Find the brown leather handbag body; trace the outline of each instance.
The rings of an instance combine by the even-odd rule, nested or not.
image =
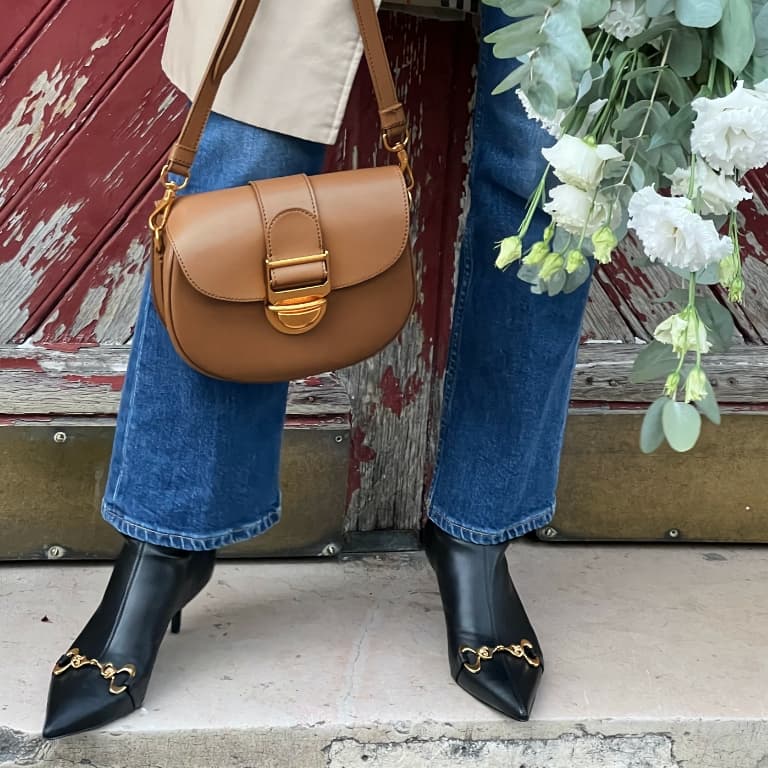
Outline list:
[[[155,306],[179,355],[197,371],[216,378],[244,382],[285,381],[347,366],[373,355],[396,337],[411,314],[415,299],[415,278],[409,237],[411,170],[406,149],[408,138],[404,109],[397,99],[373,0],[353,0],[378,101],[384,146],[398,158],[396,165],[310,176],[302,175],[258,181],[243,187],[177,196],[187,183],[197,148],[223,75],[236,56],[259,5],[259,0],[236,0],[181,133],[161,174],[165,193],[149,219],[153,236],[152,287]]]

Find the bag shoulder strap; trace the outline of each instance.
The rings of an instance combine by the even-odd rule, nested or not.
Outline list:
[[[184,124],[179,138],[172,148],[162,176],[164,184],[173,184],[168,178],[169,172],[187,178],[197,152],[201,137],[211,111],[222,78],[237,57],[261,0],[235,0]],[[412,176],[405,148],[408,138],[404,108],[398,100],[373,0],[352,0],[354,6],[378,105],[384,145],[388,151],[396,153],[408,185],[412,187]]]

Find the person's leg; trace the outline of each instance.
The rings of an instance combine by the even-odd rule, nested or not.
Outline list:
[[[140,309],[119,413],[108,483],[103,504],[103,517],[122,533],[144,542],[187,550],[215,549],[260,534],[276,523],[279,515],[279,462],[287,384],[240,384],[212,379],[195,371],[179,358],[157,314],[147,284]],[[213,113],[205,131],[186,194],[243,185],[252,180],[301,173],[317,173],[322,166],[325,146],[265,131]]]
[[[99,608],[54,669],[43,735],[52,739],[103,725],[142,706],[157,652],[173,616],[173,630],[178,632],[180,609],[204,587],[212,573],[216,548],[262,533],[279,520],[279,459],[287,384],[245,385],[218,381],[197,373],[179,359],[158,317],[147,285],[144,291],[119,413],[111,466],[103,507],[104,518],[126,537]],[[213,114],[195,161],[187,194],[231,187],[272,176],[318,172],[326,147],[262,130]]]
[[[429,499],[425,544],[438,576],[447,619],[451,670],[458,683],[470,693],[514,718],[527,719],[543,666],[530,663],[541,649],[506,570],[505,542],[547,524],[553,515],[561,446],[581,322],[588,294],[587,284],[574,293],[553,298],[531,294],[530,286],[518,279],[513,268],[503,274],[494,267],[497,241],[517,231],[529,197],[546,165],[539,151],[554,140],[527,116],[515,92],[492,96],[491,91],[509,71],[510,62],[494,59],[490,45],[481,43],[470,179],[471,206],[461,253],[437,464]],[[477,667],[477,654],[459,649],[512,644],[519,655],[522,639],[533,644],[522,656],[502,651]],[[510,21],[499,9],[483,7],[483,35]],[[537,214],[527,243],[540,238],[548,217]]]

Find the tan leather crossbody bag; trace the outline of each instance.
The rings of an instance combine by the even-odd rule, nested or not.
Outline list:
[[[165,193],[149,219],[153,237],[152,287],[155,306],[179,355],[196,370],[216,378],[244,382],[284,381],[347,366],[374,354],[397,336],[412,310],[415,299],[415,279],[409,238],[410,194],[413,178],[406,150],[408,138],[404,109],[397,99],[373,0],[349,0],[354,4],[379,107],[384,146],[397,157],[397,165],[309,176],[301,175],[259,181],[243,187],[177,196],[186,184],[221,79],[237,55],[260,0],[236,0],[182,130],[161,175]]]

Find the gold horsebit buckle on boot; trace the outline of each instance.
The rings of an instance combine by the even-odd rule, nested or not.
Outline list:
[[[492,648],[488,646],[483,646],[478,649],[474,649],[468,646],[462,646],[459,652],[465,660],[463,667],[473,674],[478,674],[481,670],[482,663],[491,660],[498,653],[506,653],[523,660],[530,666],[534,668],[540,667],[542,661],[534,652],[534,645],[528,640],[523,638],[518,645],[498,645]],[[474,657],[474,661],[467,660],[467,654]]]
[[[116,678],[120,675],[128,675],[130,680],[136,676],[136,669],[134,665],[128,664],[118,669],[111,663],[104,664],[95,659],[91,659],[81,654],[78,648],[73,648],[64,655],[69,661],[65,664],[57,663],[53,670],[53,676],[59,676],[70,669],[79,669],[88,666],[94,666],[98,668],[102,678],[109,681],[109,692],[115,696],[127,691],[128,685],[116,685]]]

